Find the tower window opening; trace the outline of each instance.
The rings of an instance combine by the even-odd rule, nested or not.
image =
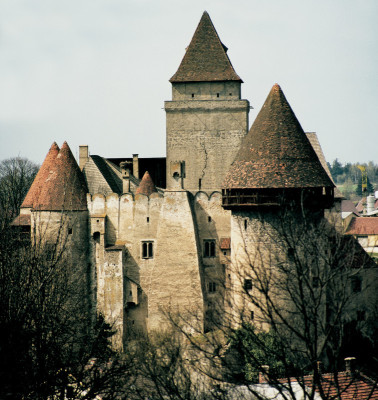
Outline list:
[[[194,93],[192,93],[191,97],[194,98]]]
[[[150,259],[153,258],[154,255],[153,250],[153,242],[151,241],[143,241],[142,244],[142,258],[146,259]]]
[[[198,182],[198,185],[200,191],[201,189],[202,179],[200,178]]]
[[[215,240],[210,239],[208,240],[204,240],[204,257],[206,258],[210,258],[215,257]]]
[[[218,93],[217,93],[217,97],[218,99],[220,94]]]
[[[148,224],[150,220],[149,221],[149,217],[146,218],[147,222]]]
[[[248,224],[248,222],[246,218],[244,221],[244,230],[247,230]]]
[[[208,285],[208,292],[211,293],[215,293],[216,291],[216,282],[209,282]]]
[[[232,96],[232,93],[229,93],[230,96]]]
[[[252,290],[252,279],[245,279],[244,282],[244,289],[247,293],[248,292]]]
[[[211,216],[208,216],[208,222],[211,222],[212,220]]]
[[[71,235],[72,235],[73,231],[73,229],[71,228],[68,229],[68,234]]]

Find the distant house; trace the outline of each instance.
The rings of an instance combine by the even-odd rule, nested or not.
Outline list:
[[[360,244],[365,250],[368,253],[374,258],[378,258],[378,217],[353,217],[350,221],[349,225],[346,228],[345,235],[352,235],[357,238],[357,239]]]

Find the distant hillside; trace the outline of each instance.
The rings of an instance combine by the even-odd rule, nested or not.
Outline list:
[[[378,165],[370,161],[367,163],[350,163],[342,164],[336,158],[332,163],[333,164],[328,163],[333,179],[344,196],[352,200],[357,200],[362,196],[361,189],[362,174],[358,166],[362,166],[366,168],[368,187],[368,194],[378,190]]]

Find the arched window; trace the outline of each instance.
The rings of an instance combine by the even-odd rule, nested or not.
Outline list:
[[[142,258],[147,259],[149,259],[154,257],[153,245],[153,241],[142,241]]]

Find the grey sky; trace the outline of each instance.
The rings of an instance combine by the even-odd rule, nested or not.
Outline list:
[[[328,161],[338,158],[343,162],[377,162],[378,106],[378,0],[372,0],[200,0],[0,0],[0,159],[18,155],[42,162],[52,142],[56,140],[59,146],[65,139],[76,156],[79,144],[88,144],[91,153],[111,157],[128,157],[137,152],[142,157],[165,155],[165,124],[164,101],[171,98],[170,78],[176,71],[204,10],[208,11],[222,41],[229,49],[228,53],[235,70],[243,80],[242,96],[251,102],[250,124],[252,123],[274,83],[279,83],[305,131],[316,131]]]

